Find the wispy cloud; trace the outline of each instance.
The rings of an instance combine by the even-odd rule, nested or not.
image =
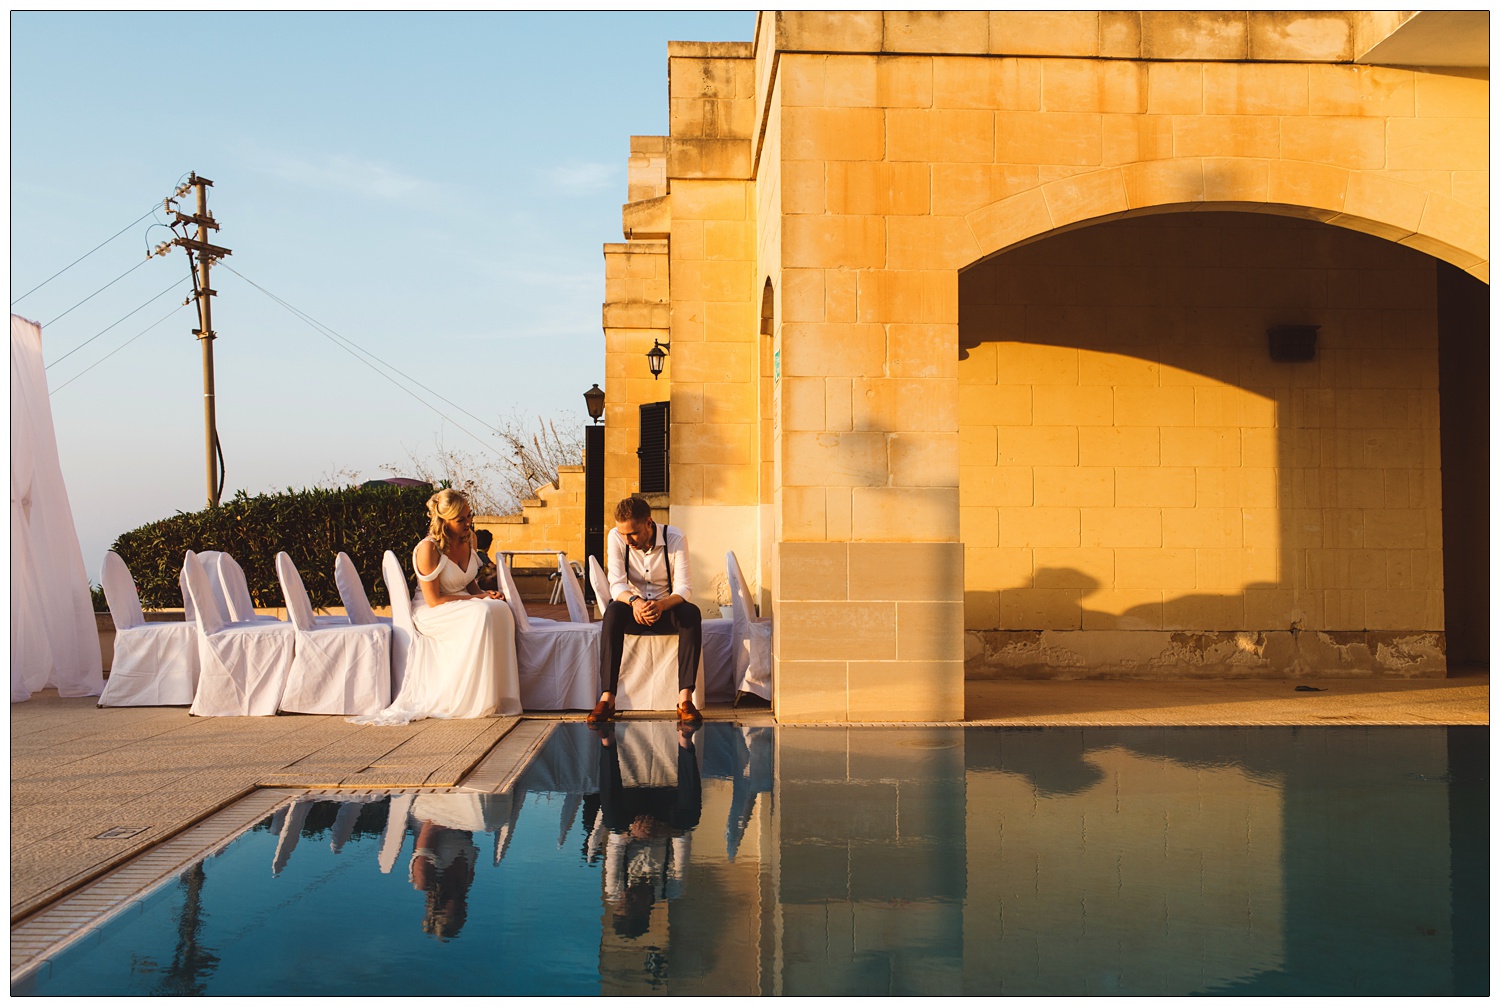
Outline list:
[[[260,167],[267,172],[297,185],[322,189],[348,191],[383,200],[396,200],[429,196],[436,193],[439,185],[405,173],[394,167],[380,162],[362,160],[342,155],[331,155],[313,160],[287,156],[266,158]]]
[[[613,184],[618,172],[618,166],[604,163],[574,161],[548,169],[544,176],[551,187],[559,190],[575,192],[594,192],[602,190]]]

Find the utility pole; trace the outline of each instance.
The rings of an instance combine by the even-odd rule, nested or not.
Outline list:
[[[209,231],[220,228],[207,207],[207,188],[213,185],[212,181],[190,172],[188,181],[177,189],[175,195],[181,197],[191,188],[196,188],[196,214],[185,214],[175,209],[175,199],[164,200],[164,208],[175,217],[173,225],[197,225],[195,237],[178,236],[169,244],[186,248],[191,265],[196,252],[196,270],[194,274],[195,295],[198,303],[199,328],[192,330],[202,347],[207,488],[208,507],[215,507],[219,505],[223,482],[220,463],[222,459],[216,428],[213,346],[215,335],[212,326],[210,299],[216,294],[210,283],[210,270],[213,260],[232,254],[230,249],[209,243],[206,239]]]

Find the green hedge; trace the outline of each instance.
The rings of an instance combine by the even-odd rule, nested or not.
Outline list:
[[[390,604],[380,568],[387,548],[397,555],[411,584],[411,552],[428,528],[425,503],[433,491],[427,487],[372,486],[340,490],[308,489],[250,497],[241,491],[219,507],[178,514],[122,534],[112,546],[130,568],[145,609],[176,608],[182,605],[179,577],[185,551],[220,550],[231,554],[245,571],[250,594],[257,607],[284,606],[273,560],[277,552],[286,551],[295,563],[315,608],[341,606],[332,570],[337,552],[347,552],[357,569],[373,607]]]

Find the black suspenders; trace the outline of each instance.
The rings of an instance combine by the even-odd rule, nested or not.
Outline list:
[[[662,543],[664,563],[667,575],[667,590],[669,595],[674,594],[673,576],[669,550],[667,548],[667,525],[662,525]],[[627,537],[625,541],[627,552],[627,584],[630,558],[632,547]]]

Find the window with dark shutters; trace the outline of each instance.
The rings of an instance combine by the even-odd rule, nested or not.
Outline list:
[[[669,493],[669,459],[670,447],[669,402],[660,402],[640,405],[640,445],[637,452],[639,461],[639,484],[641,493]]]

